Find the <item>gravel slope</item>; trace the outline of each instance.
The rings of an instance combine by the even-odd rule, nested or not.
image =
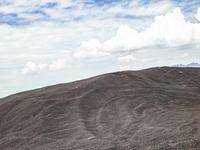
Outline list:
[[[186,150],[191,149],[196,150],[200,149],[200,69],[194,68],[178,68],[163,67],[159,68],[154,68],[138,71],[131,71],[112,73],[70,83],[56,85],[17,94],[0,99],[0,150],[178,150]]]

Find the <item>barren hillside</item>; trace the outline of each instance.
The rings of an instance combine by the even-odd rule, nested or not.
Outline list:
[[[0,99],[0,150],[177,150],[200,149],[200,69],[194,68],[188,68],[162,67],[160,68],[154,68],[138,71],[131,71],[112,73],[70,83],[56,85],[17,94]]]

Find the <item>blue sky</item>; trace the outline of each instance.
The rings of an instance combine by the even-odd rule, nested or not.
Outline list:
[[[111,0],[73,0],[75,1],[67,0],[62,0],[58,1],[52,0],[45,0],[42,2],[38,0],[24,0],[20,1],[12,0],[2,0],[0,3],[1,10],[0,13],[0,20],[1,24],[5,24],[18,26],[23,25],[29,25],[35,23],[47,21],[52,22],[64,22],[66,23],[70,21],[76,21],[78,18],[87,19],[90,17],[95,17],[99,19],[106,19],[107,16],[113,18],[118,19],[118,16],[124,16],[124,19],[134,19],[134,17],[153,17],[157,15],[161,14],[169,10],[174,7],[179,7],[187,17],[192,17],[196,12],[200,5],[200,1],[196,0],[191,1],[185,0],[165,0],[161,1],[155,0]],[[142,8],[146,8],[151,9],[152,6],[152,9],[145,13],[144,9],[144,15],[141,11],[139,14],[137,9],[134,14],[134,9]],[[115,8],[126,10],[126,13],[120,12],[116,10],[108,13],[110,9],[112,10]],[[101,13],[105,12],[109,14],[107,15]],[[52,14],[57,12],[58,16]],[[154,6],[158,11],[154,10]]]
[[[0,80],[1,84],[0,89],[0,98],[13,93],[59,83],[68,82],[104,73],[125,70],[134,70],[158,66],[171,66],[177,64],[185,64],[193,62],[200,62],[200,1],[198,0],[135,0],[42,0],[0,0]]]

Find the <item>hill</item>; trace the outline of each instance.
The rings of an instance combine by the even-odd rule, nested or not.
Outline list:
[[[136,150],[174,150],[179,149],[184,150],[200,148],[200,69],[194,68],[161,67],[159,68],[154,68],[138,71],[129,71],[106,74],[91,78],[74,82],[46,87],[9,96],[0,100],[0,149],[3,150]]]

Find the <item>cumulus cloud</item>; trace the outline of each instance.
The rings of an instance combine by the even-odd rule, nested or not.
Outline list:
[[[129,63],[134,60],[136,60],[136,58],[131,55],[125,55],[127,56],[122,56],[118,58],[118,63]]]
[[[103,52],[111,53],[116,51],[140,49],[140,48],[160,46],[163,47],[178,47],[186,45],[195,44],[200,44],[200,23],[192,23],[186,20],[180,9],[181,8],[175,8],[174,10],[164,15],[156,16],[153,23],[146,29],[144,31],[140,31],[140,32],[132,28],[127,25],[121,25],[117,31],[115,36],[108,40],[103,42],[98,41],[97,39],[93,39],[93,42],[94,40],[96,44],[95,48],[91,43],[91,40],[83,42],[85,46],[86,44],[87,46],[87,50],[83,52],[86,53],[95,49],[98,53]]]
[[[131,63],[137,59],[133,56],[131,55],[126,55],[124,56],[118,57],[117,61],[119,65],[119,69],[122,70],[126,70],[131,68]]]
[[[198,21],[200,21],[200,8],[198,8],[196,16],[195,16]]]
[[[22,74],[27,74],[32,73],[38,71],[38,69],[41,70],[40,65],[38,65],[33,62],[28,62],[24,65],[26,66],[22,69],[21,73],[22,71]]]
[[[54,61],[50,64],[49,65],[49,70],[58,70],[66,68],[66,62],[64,59],[59,59],[55,61]],[[69,64],[67,67],[70,67]]]
[[[81,46],[79,51],[74,54],[75,57],[80,58],[95,57],[106,56],[110,54],[107,52],[105,52],[101,51],[101,44],[98,40],[91,38],[90,40],[86,42],[82,42]]]
[[[59,59],[57,60],[56,60],[48,64],[46,63],[37,63],[30,61],[26,63],[24,67],[21,71],[22,74],[30,74],[37,73],[42,71],[46,71],[44,70],[49,71],[60,70],[66,68],[70,68],[71,66],[66,64],[66,61],[63,59]]]
[[[184,53],[180,55],[181,58],[185,58],[189,56],[189,54],[188,53]]]

